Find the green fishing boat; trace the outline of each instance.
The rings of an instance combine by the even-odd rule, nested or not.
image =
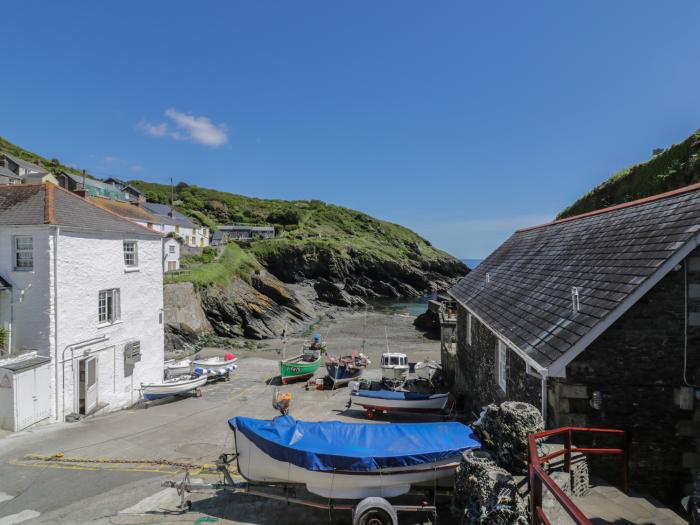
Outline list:
[[[315,334],[313,343],[304,345],[302,353],[293,357],[280,361],[280,376],[283,384],[311,378],[322,363],[322,354],[325,350],[325,344],[321,342],[319,334]]]

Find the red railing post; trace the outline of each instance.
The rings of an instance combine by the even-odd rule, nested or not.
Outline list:
[[[572,431],[569,429],[566,433],[566,445],[564,468],[565,472],[569,473],[571,470],[571,461],[572,439]]]
[[[534,467],[530,465],[530,483],[531,505],[531,509],[532,525],[540,525],[542,524],[539,512],[538,510],[542,507],[542,481],[538,475]]]

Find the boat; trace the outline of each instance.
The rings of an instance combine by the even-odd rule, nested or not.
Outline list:
[[[421,413],[441,413],[447,408],[449,401],[449,393],[424,393],[388,390],[386,389],[376,390],[358,389],[351,392],[350,399],[351,403],[360,406],[366,410],[368,417],[372,417],[377,412],[398,412]]]
[[[216,367],[212,368],[196,367],[194,368],[193,375],[198,377],[203,376],[211,380],[215,380],[224,378],[228,378],[237,368],[237,364],[228,364],[230,365]]]
[[[426,359],[423,361],[415,364],[415,374],[417,379],[426,381],[431,383],[440,377],[442,370],[441,364],[433,360]]]
[[[185,375],[190,375],[192,370],[192,362],[188,359],[184,359],[186,360],[176,361],[173,360],[165,362],[165,374],[167,378],[172,378]]]
[[[195,358],[191,363],[191,368],[217,368],[226,367],[233,364],[238,360],[237,356],[231,353],[227,353],[223,356],[217,356],[206,358]]]
[[[325,498],[358,499],[374,496],[389,498],[407,493],[413,485],[425,484],[444,486],[453,483],[454,474],[464,450],[481,448],[480,443],[470,428],[459,422],[405,423],[388,425],[332,421],[312,422],[298,421],[286,414],[267,421],[238,416],[229,420],[229,426],[233,431],[238,472],[249,482],[265,484],[303,484],[312,493]]]
[[[370,363],[369,359],[362,353],[339,357],[331,356],[328,357],[325,364],[328,376],[332,382],[334,388],[344,385],[353,380],[360,378],[364,370]]]
[[[408,377],[409,369],[407,354],[391,352],[382,353],[381,363],[382,377],[382,381],[389,389],[399,389],[404,385]]]
[[[321,343],[321,337],[318,333],[314,335],[313,343],[304,343],[301,353],[290,358],[284,358],[279,362],[280,370],[280,377],[283,384],[311,378],[319,367],[322,359],[321,355],[325,350],[325,343]]]
[[[147,401],[184,394],[203,386],[207,380],[207,376],[199,376],[195,377],[187,376],[176,377],[178,378],[167,379],[160,383],[141,383],[142,397]]]

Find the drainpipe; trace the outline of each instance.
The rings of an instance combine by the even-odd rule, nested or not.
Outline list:
[[[545,370],[541,375],[541,410],[545,428],[547,428],[548,406],[548,402],[547,395],[548,397],[547,386],[547,376]]]
[[[58,284],[58,266],[57,262],[58,256],[58,248],[60,232],[60,226],[56,226],[54,233],[55,235],[53,264],[54,312],[54,350],[56,358],[54,363],[56,380],[54,394],[56,398],[56,415],[57,421],[61,421],[58,418],[58,398],[57,394],[58,374],[58,365],[57,361],[58,357],[59,340],[58,333]]]
[[[60,362],[62,371],[61,414],[61,418],[58,418],[58,411],[59,407],[58,402],[58,397],[56,394],[56,408],[58,421],[64,420],[65,404],[65,364],[66,360],[65,356],[67,351],[71,350],[71,363],[74,359],[74,351],[78,349],[98,343],[106,341],[110,338],[106,334],[98,337],[69,345],[65,347],[62,354],[62,358]],[[58,363],[56,363],[56,384],[58,384]]]

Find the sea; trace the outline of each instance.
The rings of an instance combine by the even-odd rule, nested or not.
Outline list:
[[[417,298],[377,299],[371,300],[370,303],[375,309],[389,313],[400,314],[408,314],[414,316],[420,315],[426,311],[428,301],[435,298],[434,294],[430,294]],[[470,269],[474,269],[483,259],[461,259]]]

